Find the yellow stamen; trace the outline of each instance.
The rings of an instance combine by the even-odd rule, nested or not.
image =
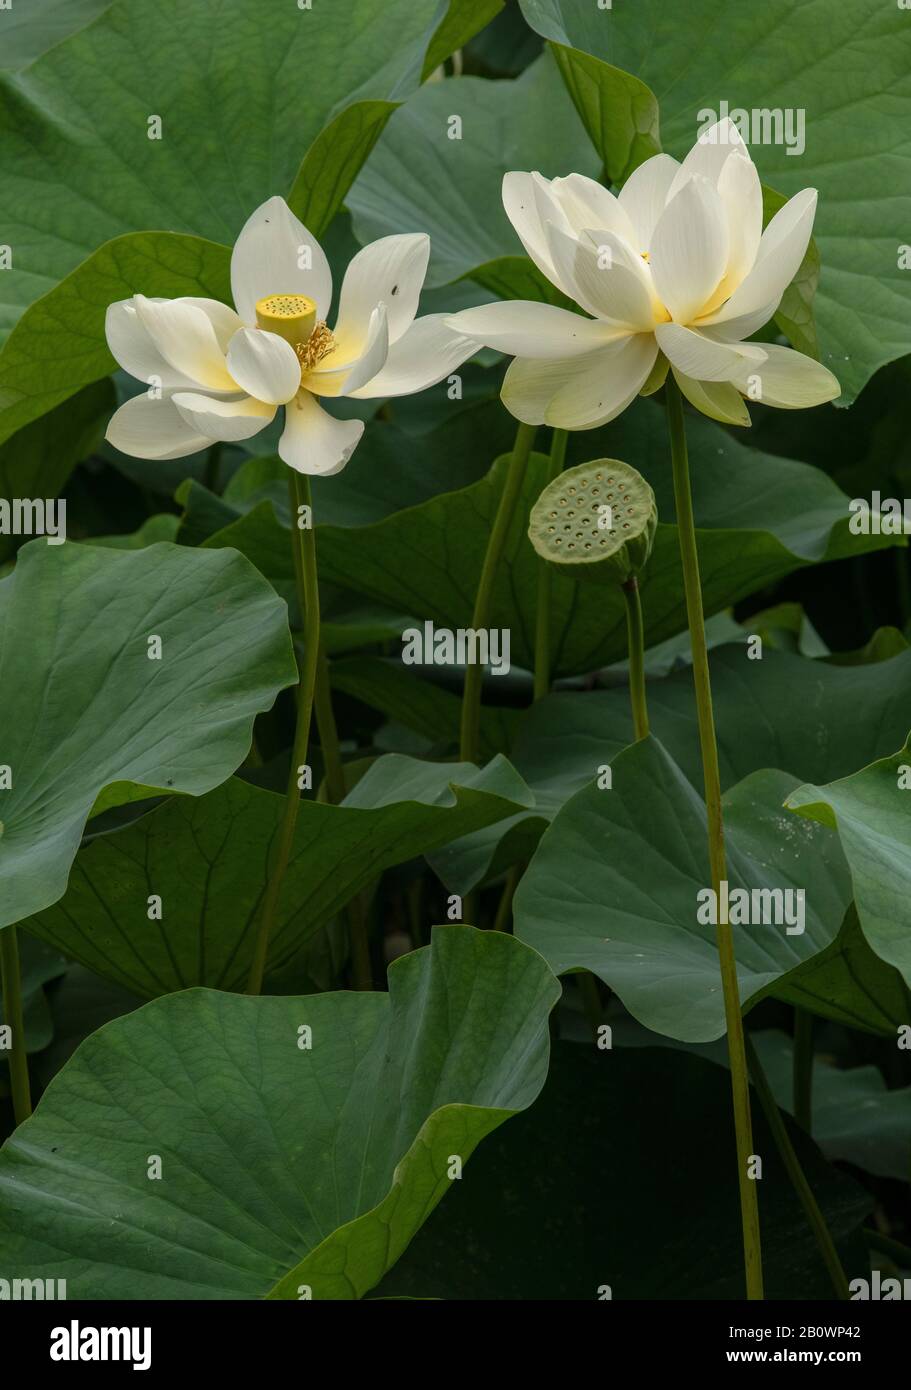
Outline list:
[[[315,303],[306,296],[298,294],[275,294],[260,299],[256,305],[256,319],[258,327],[269,331],[283,338],[296,349],[299,344],[306,343],[313,332],[317,322],[317,311]]]
[[[646,263],[650,263],[650,254],[648,251],[640,253],[642,259],[646,261]]]
[[[313,368],[335,348],[334,336],[324,321],[317,321],[307,341],[294,344],[295,351],[301,363],[302,375]]]

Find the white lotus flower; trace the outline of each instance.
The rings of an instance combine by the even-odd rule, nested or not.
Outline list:
[[[349,263],[341,290],[336,325],[331,331],[325,322],[332,296],[332,274],[321,246],[277,195],[251,215],[232,250],[231,283],[236,310],[208,298],[149,299],[139,295],[108,307],[105,330],[110,350],[122,368],[151,388],[120,407],[111,420],[105,437],[124,453],[145,458],[170,459],[194,453],[218,441],[229,442],[250,438],[271,422],[280,406],[285,405],[285,422],[278,449],[283,461],[301,473],[328,475],[343,469],[364,431],[363,421],[336,419],[320,406],[317,397],[373,398],[412,394],[438,382],[476,350],[473,340],[445,327],[442,314],[414,319],[429,257],[429,238],[424,234],[387,236],[365,247]]]
[[[501,399],[520,421],[574,430],[596,427],[619,415],[645,387],[658,389],[668,360],[683,394],[702,412],[725,423],[750,424],[743,396],[784,408],[808,407],[835,398],[840,388],[833,374],[812,359],[782,346],[743,342],[771,318],[803,259],[811,234],[817,196],[811,188],[792,196],[762,232],[762,193],[756,169],[734,123],[727,118],[704,132],[682,164],[662,153],[641,164],[616,196],[592,179],[576,174],[550,182],[536,173],[508,173],[503,184],[504,207],[529,256],[554,285],[578,304],[590,318],[547,304],[522,301],[497,302],[446,317],[447,326],[514,357],[505,379]]]

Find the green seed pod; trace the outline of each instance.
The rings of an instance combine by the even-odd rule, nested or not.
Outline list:
[[[565,576],[602,583],[622,582],[641,571],[649,559],[657,526],[657,509],[653,490],[639,472],[620,460],[599,459],[564,471],[544,489],[531,511],[528,536],[540,556],[559,568]]]

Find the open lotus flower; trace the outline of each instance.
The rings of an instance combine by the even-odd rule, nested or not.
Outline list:
[[[521,301],[501,302],[466,310],[445,319],[449,327],[516,358],[505,377],[501,399],[520,421],[574,430],[596,427],[619,415],[643,389],[658,389],[670,364],[682,392],[703,413],[727,423],[750,425],[743,396],[786,409],[813,406],[840,394],[835,376],[817,362],[783,346],[743,342],[771,318],[802,260],[811,234],[817,195],[811,188],[792,196],[762,232],[762,192],[756,169],[734,123],[727,118],[705,131],[682,164],[662,153],[641,164],[616,196],[592,179],[576,174],[550,182],[536,173],[507,173],[503,186],[504,207],[529,256],[555,286],[579,305],[590,318],[547,304]]]
[[[285,422],[278,448],[282,460],[301,473],[328,475],[344,468],[364,430],[362,421],[337,419],[322,408],[316,397],[374,398],[410,394],[437,383],[475,351],[475,342],[444,326],[442,314],[414,319],[429,257],[429,238],[424,234],[387,236],[365,247],[350,262],[342,285],[336,325],[331,331],[325,322],[332,296],[332,274],[322,248],[280,197],[272,197],[250,216],[231,254],[231,284],[236,310],[207,298],[150,299],[139,295],[108,307],[105,331],[111,352],[124,370],[149,384],[150,390],[128,401],[112,416],[106,437],[117,449],[137,457],[168,459],[193,453],[215,443],[249,439],[271,422],[280,406],[285,405]]]

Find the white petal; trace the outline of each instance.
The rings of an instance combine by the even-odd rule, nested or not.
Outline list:
[[[364,430],[364,422],[357,420],[339,420],[328,414],[308,391],[303,390],[286,406],[285,426],[279,442],[278,452],[283,461],[299,472],[312,475],[329,476],[339,472],[347,464]]]
[[[559,358],[589,352],[616,335],[616,331],[601,321],[588,319],[553,305],[527,301],[502,301],[476,307],[446,317],[445,324],[454,331],[476,339],[478,343],[508,355],[529,358]]]
[[[562,278],[572,282],[574,299],[594,315],[633,331],[650,331],[662,308],[654,294],[649,271],[644,260],[614,233],[608,230],[587,230],[583,241],[577,241],[549,227],[549,242],[554,261]]]
[[[527,254],[550,282],[562,289],[548,249],[546,234],[538,207],[546,195],[531,173],[509,172],[504,177],[502,187],[502,197],[505,210]],[[562,217],[556,204],[548,204],[552,220],[563,221]]]
[[[594,428],[618,416],[637,395],[648,376],[657,355],[657,346],[653,334],[638,334],[584,356],[550,361],[516,359],[507,372],[501,395],[505,405],[515,417],[529,424],[545,424],[570,430]]]
[[[688,181],[695,176],[707,180],[711,186],[717,188],[724,166],[732,154],[750,159],[749,153],[735,122],[727,117],[702,132],[680,166],[669,189],[668,201],[672,200]]]
[[[821,364],[798,352],[778,345],[768,344],[766,348],[767,360],[761,364],[744,369],[738,377],[733,378],[734,385],[754,399],[774,407],[788,409],[806,408],[832,400],[840,394],[840,386],[834,375]]]
[[[791,198],[772,219],[762,236],[754,266],[739,287],[723,306],[705,320],[706,324],[731,324],[736,318],[748,324],[761,312],[771,309],[762,320],[748,331],[754,331],[774,313],[785,290],[793,279],[803,259],[811,236],[817,198],[816,189],[806,189]]]
[[[108,346],[120,367],[139,380],[153,386],[168,388],[184,386],[191,387],[197,384],[183,373],[175,370],[164,358],[141,321],[132,299],[112,303],[106,311],[105,330]]]
[[[574,173],[562,178],[555,178],[550,185],[551,196],[557,200],[573,232],[578,236],[586,227],[597,226],[613,232],[631,246],[635,245],[636,237],[633,225],[620,200],[601,184],[589,177]]]
[[[206,313],[199,307],[180,300],[150,300],[138,294],[134,302],[139,319],[155,346],[169,365],[198,386],[219,391],[234,390],[234,385],[225,365],[224,353],[218,343],[212,323]]]
[[[241,232],[232,252],[231,265],[232,292],[238,312],[248,326],[256,325],[256,302],[271,294],[302,294],[314,301],[319,319],[325,319],[331,303],[332,281],[328,260],[318,242],[291,211],[283,198],[276,196],[266,201],[250,217]]]
[[[551,277],[552,281],[572,300],[593,317],[599,317],[596,303],[586,290],[584,274],[576,276],[576,251],[583,244],[589,256],[596,257],[595,249],[587,241],[583,243],[574,234],[549,221],[545,226],[549,258],[554,268]]]
[[[213,299],[200,297],[182,297],[178,302],[189,304],[202,309],[210,321],[220,348],[225,354],[233,334],[244,324],[233,308]]]
[[[773,316],[778,306],[778,300],[767,302],[751,312],[737,315],[729,319],[719,317],[727,311],[727,306],[710,315],[695,321],[694,326],[715,341],[736,343],[750,337],[767,323]]]
[[[235,382],[249,395],[261,401],[276,405],[285,403],[295,395],[301,384],[301,364],[291,345],[277,335],[267,331],[241,327],[230,340],[227,356],[227,366]]]
[[[144,393],[129,400],[117,410],[109,423],[105,437],[115,448],[132,457],[164,460],[182,457],[195,453],[209,446],[213,442],[211,437],[202,434],[187,422],[176,408],[169,394],[156,399]]]
[[[438,383],[477,351],[477,341],[446,326],[447,315],[437,314],[419,317],[398,341],[390,347],[387,359],[381,371],[362,388],[346,393],[358,399],[370,399],[412,394]]]
[[[696,380],[673,368],[673,374],[682,393],[700,412],[717,421],[738,426],[750,426],[751,419],[741,394],[730,382],[706,382]]]
[[[414,320],[430,254],[430,239],[425,233],[384,237],[364,247],[349,263],[342,286],[335,335],[340,347],[352,357],[363,350],[372,313],[380,302],[385,304],[389,342],[394,343]]]
[[[363,349],[353,361],[339,361],[340,351],[336,349],[302,378],[302,388],[317,395],[332,396],[348,396],[364,386],[379,373],[386,361],[389,351],[388,331],[385,304],[380,304],[372,312]]]
[[[534,170],[531,175],[533,193],[540,223],[546,229],[549,224],[556,226],[569,235],[573,235],[573,227],[555,190],[556,180],[549,180]]]
[[[748,155],[735,153],[724,164],[718,183],[718,192],[726,212],[729,237],[729,256],[725,274],[727,292],[732,294],[755,264],[761,239],[763,212],[762,189],[757,170]]]
[[[719,193],[729,233],[729,255],[725,273],[714,302],[709,308],[715,308],[736,289],[754,263],[762,228],[762,193],[758,174],[735,122],[726,117],[703,132],[681,166],[669,190],[669,201],[692,178],[703,179]]]
[[[650,246],[650,268],[657,293],[677,323],[686,323],[696,317],[717,287],[728,261],[729,241],[725,215],[719,195],[705,180],[694,177],[689,179],[668,204],[658,221]]]
[[[648,376],[639,391],[640,396],[647,396],[655,394],[665,383],[670,366],[669,361],[660,350]]]
[[[576,373],[587,370],[595,357],[603,365],[606,359],[604,349],[592,354],[582,356],[552,359],[515,358],[506,373],[501,392],[501,399],[510,413],[522,422],[535,425],[543,424],[550,403],[561,389],[569,384]]]
[[[766,347],[753,344],[720,343],[700,332],[675,324],[661,324],[656,326],[655,333],[659,346],[674,366],[686,375],[702,381],[733,381],[740,373],[753,371],[766,360]]]
[[[619,202],[631,221],[635,232],[634,249],[640,253],[649,249],[656,224],[667,203],[669,190],[679,168],[679,163],[667,154],[659,154],[647,160],[632,173],[620,191]]]
[[[176,392],[173,398],[175,406],[190,427],[212,440],[231,442],[247,439],[258,433],[274,418],[277,406],[259,401],[247,396],[240,399],[226,400],[192,392]]]

